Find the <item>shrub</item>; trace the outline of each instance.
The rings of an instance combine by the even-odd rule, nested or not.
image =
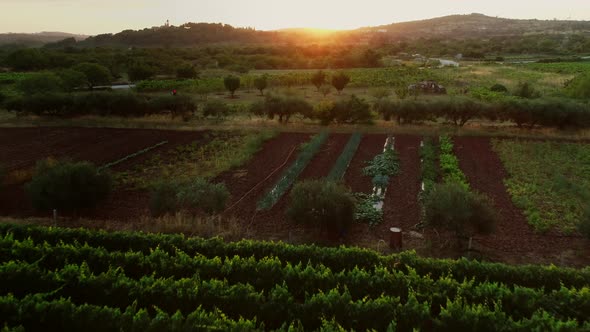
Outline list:
[[[234,98],[235,91],[240,87],[240,78],[236,76],[232,75],[230,75],[224,78],[224,85],[226,89],[230,92],[232,98]]]
[[[230,114],[230,109],[227,104],[219,100],[212,100],[207,102],[204,106],[203,111],[203,116],[206,117],[212,116],[214,117],[221,118],[225,117]]]
[[[178,194],[179,205],[186,207],[199,209],[207,213],[214,213],[223,211],[229,198],[229,193],[224,184],[212,184],[201,178],[198,178],[184,185],[183,185]]]
[[[172,114],[173,117],[181,116],[185,118],[190,114],[194,113],[197,108],[196,104],[190,96],[183,96],[175,95],[177,96],[168,95],[166,96],[160,96],[149,101],[149,107],[151,112],[158,113],[168,111]]]
[[[24,79],[18,83],[18,89],[25,94],[29,95],[33,94],[42,93],[53,93],[60,92],[64,89],[63,86],[63,82],[60,77],[53,73],[49,72],[45,72],[41,73],[36,73],[29,76]]]
[[[93,164],[85,162],[61,162],[53,163],[48,161],[38,162],[31,182],[27,184],[25,188],[34,208],[41,210],[54,209],[70,211],[74,211],[86,208],[92,208],[107,197],[111,190],[111,179],[110,174],[104,171],[99,171]]]
[[[255,103],[250,106],[250,111],[255,114],[260,115],[266,115],[269,119],[273,119],[277,116],[279,122],[288,122],[292,115],[299,114],[308,117],[312,117],[313,111],[313,107],[305,100],[294,97],[286,97],[275,95],[268,95],[263,103]]]
[[[326,125],[334,121],[338,123],[368,123],[372,121],[372,114],[370,110],[370,105],[363,100],[353,95],[348,99],[334,103],[328,102],[323,102],[314,110],[314,117],[320,120],[321,124]]]
[[[254,85],[260,92],[261,96],[265,95],[264,94],[264,89],[266,89],[268,84],[268,76],[266,75],[261,75],[263,76],[259,76],[254,79]]]
[[[156,217],[177,212],[179,210],[178,195],[180,191],[180,187],[179,183],[172,181],[167,181],[164,180],[153,183],[150,187],[150,201],[149,206],[151,214]]]
[[[150,210],[153,216],[160,216],[177,212],[182,208],[197,209],[210,214],[217,212],[221,212],[224,208],[229,197],[229,193],[224,184],[213,184],[200,177],[190,182],[183,182],[167,180],[158,181],[152,184],[150,188]]]
[[[195,68],[195,67],[190,64],[186,64],[182,65],[176,69],[176,74],[177,78],[188,79],[193,79],[198,78],[199,74]]]
[[[536,98],[540,96],[540,95],[529,82],[520,82],[517,87],[513,95],[523,98],[531,99],[532,98]]]
[[[93,63],[81,63],[72,68],[75,70],[83,73],[86,77],[87,83],[89,88],[99,85],[106,85],[110,84],[112,78],[109,69],[101,65]]]
[[[315,72],[310,79],[312,84],[316,87],[319,92],[321,87],[321,86],[326,83],[326,75],[322,70]]]
[[[575,98],[588,99],[590,98],[590,73],[586,73],[577,76],[573,79],[567,83],[566,90],[567,94],[571,97]]]
[[[491,91],[496,92],[504,93],[508,93],[508,89],[503,85],[499,84],[494,84],[490,89]]]
[[[156,74],[156,68],[153,67],[145,63],[141,62],[135,62],[129,66],[127,71],[129,79],[133,82],[144,80],[148,80]]]
[[[489,233],[493,231],[497,217],[496,213],[489,199],[485,196],[471,192],[466,188],[457,183],[452,182],[450,183],[436,184],[426,196],[424,201],[425,215],[425,223],[432,226],[445,228],[454,232],[460,237],[470,237],[477,233]]]
[[[353,196],[347,188],[340,184],[334,182],[322,180],[307,180],[299,183],[295,185],[291,193],[291,200],[288,207],[287,214],[293,221],[317,227],[323,230],[326,229],[330,232],[342,232],[347,230],[354,220],[355,210],[355,202]]]

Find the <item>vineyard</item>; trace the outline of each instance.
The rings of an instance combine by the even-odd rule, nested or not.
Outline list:
[[[139,233],[110,233],[95,231],[1,224],[0,308],[3,324],[8,327],[35,330],[50,326],[64,330],[141,330],[156,331],[164,327],[168,330],[228,329],[233,330],[331,330],[338,329],[407,331],[414,329],[439,331],[456,330],[492,331],[505,330],[556,330],[571,331],[590,328],[587,313],[590,309],[590,271],[530,265],[519,267],[462,260],[439,260],[420,258],[410,252],[384,257],[372,251],[352,248],[326,248],[267,242],[243,241],[233,243],[172,235],[154,235]]]

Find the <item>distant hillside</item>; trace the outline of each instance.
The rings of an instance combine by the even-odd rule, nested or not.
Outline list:
[[[84,35],[80,35],[61,32],[41,32],[39,33],[32,33],[28,34],[24,33],[8,33],[0,34],[0,45],[13,44],[17,44],[29,46],[40,46],[45,44],[59,41],[68,38],[74,38],[79,41],[86,39],[88,36]]]
[[[370,32],[380,32],[385,33],[393,38],[402,37],[408,38],[431,37],[440,37],[473,38],[504,36],[518,36],[536,34],[562,34],[575,33],[590,34],[590,21],[539,20],[533,19],[521,20],[523,19],[511,19],[492,17],[481,14],[471,14],[467,15],[454,15],[424,20],[399,23],[381,26],[359,29],[359,31]]]
[[[590,21],[529,20],[511,19],[491,17],[480,14],[470,14],[468,15],[454,15],[424,20],[399,23],[346,31],[332,31],[326,30],[319,33],[315,29],[296,28],[273,31],[262,31],[250,28],[238,28],[219,23],[187,23],[177,27],[173,26],[153,27],[140,30],[127,30],[114,34],[103,34],[87,38],[77,45],[84,47],[109,46],[134,47],[188,47],[212,44],[298,44],[308,45],[314,43],[362,44],[378,38],[385,42],[393,42],[400,39],[435,38],[454,39],[480,39],[509,36],[517,38],[534,35],[556,35],[581,34],[590,36]],[[51,33],[41,33],[43,34],[21,35],[30,38],[45,38],[47,44],[73,35]],[[16,34],[10,35],[13,41],[18,39]]]

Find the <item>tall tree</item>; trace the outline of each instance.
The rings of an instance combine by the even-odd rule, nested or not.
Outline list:
[[[261,96],[264,96],[264,92],[263,94],[264,89],[266,89],[268,83],[267,80],[267,75],[261,75],[263,76],[256,77],[254,81],[254,84],[257,90],[258,89],[260,92]]]
[[[338,92],[339,95],[341,92],[346,86],[350,81],[350,77],[346,74],[344,72],[340,72],[335,74],[332,76],[332,85]]]
[[[74,70],[84,73],[87,79],[88,87],[91,88],[98,85],[107,85],[111,83],[111,75],[108,69],[101,65],[93,63],[82,63],[74,67]]]

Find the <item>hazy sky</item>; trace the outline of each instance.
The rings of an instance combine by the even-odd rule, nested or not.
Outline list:
[[[126,29],[139,29],[163,24],[168,18],[173,26],[188,22],[220,22],[242,27],[248,26],[263,30],[293,27],[310,27],[334,29],[346,29],[455,14],[482,13],[487,15],[514,18],[521,18],[590,20],[590,0],[393,0],[204,0],[0,0],[0,32],[24,32],[57,31],[90,34],[117,32]]]

